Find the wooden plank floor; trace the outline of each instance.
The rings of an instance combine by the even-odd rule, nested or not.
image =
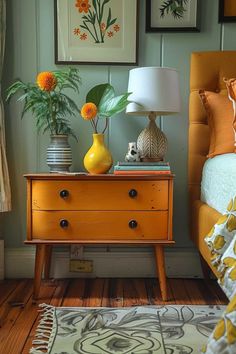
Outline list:
[[[90,307],[102,306],[107,307],[121,307],[141,305],[174,304],[227,304],[227,299],[217,284],[215,280],[207,281],[196,279],[168,279],[168,289],[169,301],[164,303],[161,299],[159,285],[156,279],[73,279],[55,280],[43,282],[40,292],[40,299],[36,303],[32,303],[33,280],[29,279],[23,280],[10,280],[0,281],[0,354],[28,354],[30,349],[39,318],[38,307],[39,303],[47,303],[55,306]]]

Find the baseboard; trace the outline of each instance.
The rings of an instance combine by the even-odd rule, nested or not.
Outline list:
[[[156,277],[156,268],[154,256],[152,250],[139,251],[135,251],[130,250],[126,251],[100,251],[99,249],[96,251],[84,251],[83,258],[93,261],[93,273],[73,273],[69,271],[69,263],[70,255],[68,251],[55,250],[53,253],[51,271],[51,276],[55,278],[92,277]],[[185,278],[202,277],[201,268],[198,255],[194,249],[173,248],[165,250],[166,272],[168,277],[183,277]],[[35,252],[34,248],[11,248],[5,249],[5,278],[32,278],[34,271],[34,264]]]

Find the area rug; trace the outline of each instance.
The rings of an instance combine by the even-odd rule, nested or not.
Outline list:
[[[73,354],[170,354],[182,354],[199,353],[201,348],[207,341],[207,339],[221,316],[225,306],[176,305],[150,306],[142,306],[127,308],[84,308],[54,307],[42,304],[42,313],[40,322],[37,329],[36,336],[30,353]]]

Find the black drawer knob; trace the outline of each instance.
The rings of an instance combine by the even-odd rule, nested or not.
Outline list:
[[[63,228],[67,228],[69,224],[68,220],[64,219],[60,220],[60,227]]]
[[[135,198],[136,197],[138,193],[137,190],[133,189],[132,188],[129,192],[129,195],[131,198]]]
[[[129,221],[129,227],[132,229],[136,228],[138,224],[136,220],[133,219]]]
[[[67,198],[69,195],[69,191],[67,190],[61,190],[60,193],[60,197],[63,198]]]

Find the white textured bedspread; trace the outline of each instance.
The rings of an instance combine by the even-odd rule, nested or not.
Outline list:
[[[236,154],[232,153],[221,155],[208,159],[205,163],[203,170],[201,188],[201,200],[218,211],[223,214],[227,207],[229,200],[235,196],[236,192]]]

